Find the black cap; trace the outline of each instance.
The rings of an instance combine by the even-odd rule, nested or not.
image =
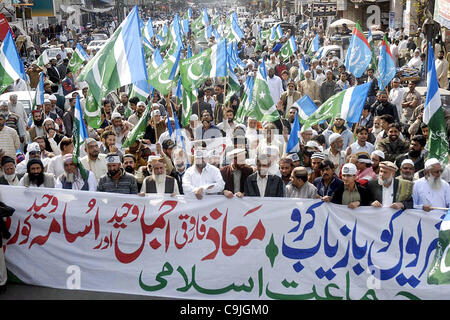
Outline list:
[[[15,164],[15,160],[12,158],[8,156],[3,156],[1,160],[1,166],[3,167],[6,163],[10,163],[10,162]]]
[[[172,148],[176,145],[175,144],[171,139],[167,139],[163,141],[162,145],[163,149],[167,149]]]

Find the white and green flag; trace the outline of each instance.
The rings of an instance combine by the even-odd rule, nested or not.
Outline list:
[[[448,142],[446,122],[441,99],[439,92],[439,87],[435,65],[434,52],[430,42],[429,44],[428,49],[427,80],[427,91],[425,104],[423,114],[423,122],[428,125],[430,133],[430,137],[427,144],[428,158],[436,158],[442,163],[448,163],[448,148],[449,144]]]
[[[255,79],[253,88],[252,99],[249,106],[249,110],[247,116],[251,116],[259,121],[266,121],[273,122],[279,118],[279,114],[275,104],[270,93],[270,90],[267,81],[267,74],[265,65],[264,61],[260,66]]]
[[[349,123],[358,123],[364,106],[371,83],[366,83],[342,91],[334,95],[327,100],[305,121],[303,126],[305,129],[313,126],[324,120],[338,116],[343,119],[344,119]]]
[[[281,47],[279,54],[282,61],[287,61],[297,50],[297,48],[294,35],[293,37],[292,35],[289,40]]]
[[[170,55],[164,60],[162,64],[155,69],[149,73],[149,84],[159,92],[160,94],[165,95],[169,93],[173,85],[175,78],[171,78],[170,75],[175,75],[178,73],[177,69],[179,69],[179,59],[181,50],[177,50],[179,51],[174,55]],[[156,60],[152,60],[152,65],[148,68],[153,69],[157,64]]]
[[[180,60],[180,72],[183,88],[186,90],[197,88],[209,78],[220,77],[225,77],[227,74],[227,59],[226,40],[224,40],[219,43],[190,58]]]
[[[137,6],[135,6],[128,16],[116,30],[110,39],[97,53],[95,57],[88,62],[78,77],[79,81],[86,81],[89,85],[89,89],[95,101],[87,101],[85,111],[89,127],[98,128],[101,123],[100,103],[107,94],[116,89],[129,84],[136,83],[142,80],[147,80],[145,61],[143,53],[141,36]]]
[[[76,48],[68,64],[68,68],[75,74],[82,66],[84,62],[89,60],[89,57],[80,44],[77,44]]]
[[[79,95],[77,95],[74,115],[73,130],[73,146],[74,144],[73,153],[73,161],[78,167],[83,178],[83,179],[87,179],[87,173],[80,160],[79,162],[80,156],[80,150],[83,144],[88,137],[87,129],[83,120],[83,114],[80,103],[79,99]]]
[[[22,62],[17,51],[16,45],[13,39],[10,31],[9,30],[0,48],[0,93],[2,93],[6,88],[17,80],[20,79],[26,80],[27,78],[25,70]]]

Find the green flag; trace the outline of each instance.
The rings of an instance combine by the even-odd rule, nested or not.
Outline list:
[[[437,245],[434,258],[429,270],[427,281],[428,284],[442,285],[443,284],[450,284],[450,254],[448,251],[450,244],[450,210],[449,210],[441,223]]]
[[[250,103],[249,107],[250,111],[249,111],[248,115],[260,121],[267,121],[271,122],[275,121],[279,118],[279,114],[275,104],[270,93],[270,90],[267,81],[265,63],[263,62],[259,69],[254,82],[253,93],[253,97]]]
[[[372,57],[371,62],[369,68],[375,69],[374,70],[375,73],[377,70],[377,62],[376,55],[374,47],[374,43],[371,31],[370,32],[370,28],[369,30],[369,34],[367,39],[370,46],[371,51],[372,53]]]
[[[190,117],[192,113],[192,104],[195,103],[198,95],[198,93],[197,89],[191,90],[189,89],[187,90],[183,88],[182,101],[182,116],[181,118],[182,126],[185,127],[189,125]]]
[[[145,133],[147,126],[150,111],[151,107],[150,108],[151,104],[149,104],[140,119],[136,126],[135,126],[129,134],[122,146],[123,148],[127,148],[133,145],[133,144],[137,139],[141,139]]]
[[[178,60],[180,51],[179,50],[176,56],[172,55],[167,56],[167,57],[160,66],[158,66],[151,74],[149,71],[149,84],[159,92],[160,94],[165,95],[169,93],[173,84],[176,79],[169,79],[173,69],[178,67]]]
[[[83,120],[82,111],[79,100],[79,96],[77,96],[76,101],[73,124],[73,146],[74,144],[73,153],[73,161],[77,166],[83,179],[85,179],[89,176],[87,172],[80,161],[79,162],[80,156],[80,151],[81,147],[84,142],[88,137],[87,129]]]
[[[235,95],[239,96],[240,91],[241,87],[240,86],[239,81],[234,73],[230,69],[229,71],[229,75],[227,81],[227,92],[225,97],[224,104],[227,104],[233,95]]]
[[[74,74],[82,67],[83,63],[88,60],[88,56],[80,44],[77,44],[76,48],[70,60],[69,59],[68,67]]]

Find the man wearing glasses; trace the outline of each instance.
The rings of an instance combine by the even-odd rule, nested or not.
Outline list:
[[[308,174],[306,168],[302,167],[297,167],[292,170],[291,176],[291,181],[286,187],[286,197],[293,198],[310,198],[308,199],[318,198],[317,189],[312,183],[308,182]]]

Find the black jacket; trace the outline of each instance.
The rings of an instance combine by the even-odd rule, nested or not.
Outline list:
[[[283,180],[279,177],[275,175],[267,175],[268,179],[265,191],[264,197],[284,197],[285,193],[284,188],[284,184]],[[244,196],[260,196],[260,192],[257,183],[257,171],[249,176],[246,180],[244,184]]]
[[[363,206],[369,206],[370,204],[370,197],[368,193],[366,188],[362,186],[357,182],[356,181],[356,186],[361,198],[360,205]],[[332,198],[331,202],[337,204],[342,204],[342,199],[345,188],[345,184],[341,184],[335,191]]]
[[[12,236],[9,232],[5,222],[3,218],[10,217],[14,213],[15,209],[11,207],[8,206],[2,202],[0,202],[0,248],[1,250],[2,242],[2,238],[8,239]]]
[[[404,205],[404,209],[412,209],[413,205],[412,194],[413,182],[405,180],[401,181],[397,178],[393,180],[394,185],[393,186],[393,203],[400,202]],[[372,180],[368,182],[366,189],[369,193],[370,197],[370,204],[376,200],[382,203],[382,199],[383,193],[382,187],[377,180]],[[409,189],[410,196],[406,199],[402,201],[397,200],[398,194],[397,195],[398,187],[401,182],[405,188]]]

